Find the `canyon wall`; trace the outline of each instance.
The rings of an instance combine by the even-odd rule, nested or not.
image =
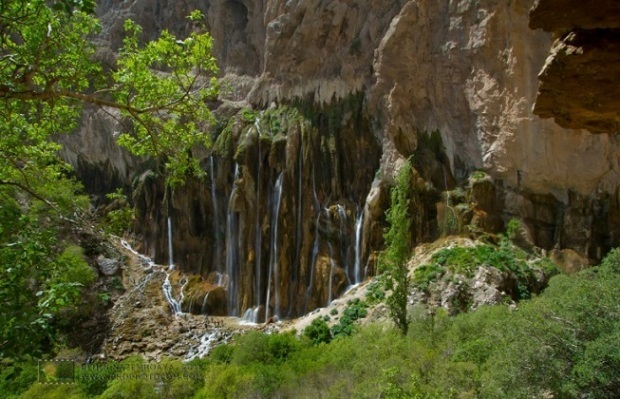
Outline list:
[[[509,218],[523,219],[532,243],[546,249],[569,248],[596,260],[619,241],[618,157],[620,148],[614,135],[567,129],[532,114],[539,86],[538,78],[552,43],[552,34],[529,28],[529,13],[534,1],[402,0],[230,0],[196,1],[134,0],[101,2],[98,12],[104,25],[99,57],[111,66],[121,37],[122,19],[130,17],[144,25],[147,38],[165,26],[180,35],[191,29],[183,16],[198,8],[206,15],[225,86],[217,113],[221,124],[213,132],[213,152],[206,153],[202,162],[208,177],[176,190],[167,202],[161,179],[114,147],[112,138],[101,139],[101,148],[73,146],[67,157],[86,181],[101,166],[116,178],[116,184],[134,187],[137,212],[136,232],[143,251],[162,263],[168,259],[167,217],[171,219],[175,263],[204,279],[192,289],[193,303],[207,304],[211,313],[242,315],[246,311],[282,317],[295,316],[323,305],[375,270],[390,185],[397,170],[407,157],[414,155],[416,197],[413,202],[415,241],[429,241],[441,235],[479,229],[497,233]],[[77,142],[90,135],[113,138],[115,126],[90,115],[73,138]],[[210,304],[207,294],[225,286],[227,305]],[[455,225],[445,223],[447,209],[459,217]]]

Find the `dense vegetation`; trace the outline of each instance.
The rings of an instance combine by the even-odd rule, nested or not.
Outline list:
[[[234,344],[217,347],[208,358],[185,364],[175,361],[164,362],[153,369],[140,369],[141,359],[133,358],[119,364],[102,365],[96,370],[97,380],[87,378],[90,365],[77,373],[77,383],[73,385],[51,385],[33,384],[36,378],[36,366],[24,363],[3,372],[0,390],[8,397],[24,390],[23,398],[246,398],[275,397],[308,398],[381,397],[390,398],[613,398],[620,394],[620,307],[617,290],[620,280],[620,250],[615,250],[597,267],[583,271],[574,276],[560,275],[553,277],[544,294],[521,302],[517,310],[499,305],[452,317],[440,313],[430,316],[423,307],[412,312],[412,321],[406,337],[391,325],[373,324],[359,329],[351,335],[342,335],[327,343],[290,334],[267,335],[256,332],[239,337]],[[150,379],[136,377],[150,374]]]
[[[130,21],[125,22],[126,35],[114,71],[107,70],[94,60],[96,49],[91,40],[99,31],[99,23],[92,15],[95,5],[93,0],[0,0],[0,229],[0,362],[11,365],[11,360],[52,351],[62,340],[60,330],[71,325],[72,318],[92,306],[85,306],[86,295],[97,276],[89,265],[76,237],[85,233],[97,233],[90,215],[88,198],[82,194],[80,185],[72,177],[71,168],[58,157],[59,145],[52,140],[58,135],[71,132],[76,127],[85,104],[116,110],[126,119],[118,141],[137,156],[152,156],[158,163],[156,172],[165,175],[170,186],[180,183],[189,174],[200,174],[196,159],[190,155],[193,148],[209,145],[208,127],[212,119],[207,103],[217,95],[218,87],[214,77],[217,72],[209,34],[200,33],[200,12],[189,16],[196,29],[187,39],[179,40],[164,30],[158,40],[144,45],[140,39],[141,28]],[[121,223],[130,216],[124,208],[122,213],[112,214],[110,231],[122,230]]]
[[[212,117],[207,105],[217,92],[215,59],[210,55],[211,39],[198,29],[187,40],[179,40],[164,31],[159,41],[142,45],[139,27],[129,21],[125,24],[127,37],[119,54],[117,69],[108,73],[92,59],[96,50],[88,39],[98,32],[98,22],[92,16],[93,0],[0,0],[0,157],[0,361],[0,396],[4,398],[247,398],[274,397],[309,398],[325,397],[442,398],[607,398],[620,396],[620,303],[617,292],[620,281],[620,251],[613,251],[600,266],[572,276],[557,275],[541,295],[526,286],[531,272],[526,257],[490,244],[438,252],[414,274],[414,286],[423,289],[447,272],[469,273],[481,263],[514,273],[519,279],[517,309],[499,305],[452,317],[420,306],[407,310],[408,279],[405,264],[410,254],[410,163],[406,163],[393,191],[386,250],[381,259],[389,297],[374,285],[365,301],[352,301],[330,328],[324,319],[317,319],[301,334],[264,334],[256,332],[237,337],[235,343],[215,348],[208,358],[185,364],[175,360],[149,365],[136,356],[120,363],[78,365],[73,384],[39,384],[37,358],[54,354],[67,343],[63,333],[71,329],[74,321],[110,300],[92,293],[98,275],[87,262],[88,253],[74,242],[76,234],[93,221],[88,220],[88,201],[67,165],[58,159],[54,136],[75,129],[83,103],[114,108],[131,121],[119,142],[137,155],[157,158],[157,172],[165,174],[169,187],[181,183],[188,174],[202,174],[191,149],[209,145],[208,126]],[[368,305],[387,300],[395,325],[378,323],[356,328],[356,321],[366,316]],[[131,212],[125,208],[110,215],[109,231],[121,231]],[[199,26],[200,15],[194,13],[190,19]],[[111,196],[120,200],[121,192]]]
[[[412,218],[410,213],[412,192],[411,186],[412,174],[411,160],[407,160],[402,167],[396,178],[396,183],[391,192],[391,205],[387,213],[387,220],[390,226],[384,236],[386,248],[379,258],[379,269],[384,278],[386,288],[391,292],[386,301],[388,305],[392,319],[403,334],[407,334],[409,322],[407,312],[407,297],[409,290],[409,283],[407,261],[410,255],[412,245],[411,232],[411,222]]]

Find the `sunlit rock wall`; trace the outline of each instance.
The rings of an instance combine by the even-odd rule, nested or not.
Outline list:
[[[122,20],[130,16],[145,26],[145,37],[152,37],[164,26],[181,35],[194,28],[183,17],[194,9],[201,9],[216,43],[215,50],[227,88],[221,98],[230,111],[213,134],[219,138],[214,163],[215,190],[210,179],[176,190],[167,203],[161,181],[129,162],[110,162],[112,172],[140,183],[135,198],[140,217],[137,232],[147,253],[164,262],[167,258],[166,218],[172,217],[175,262],[206,277],[218,270],[227,278],[229,312],[239,314],[252,307],[268,305],[268,314],[294,315],[323,305],[350,284],[350,253],[360,209],[365,208],[361,242],[364,264],[371,273],[381,241],[389,185],[403,160],[414,154],[418,192],[415,241],[431,240],[441,233],[441,220],[449,206],[445,192],[466,186],[473,171],[486,171],[484,190],[465,199],[486,229],[497,232],[510,217],[523,219],[535,244],[547,249],[568,247],[596,259],[619,242],[618,145],[616,136],[568,129],[532,114],[539,86],[538,77],[552,43],[552,34],[529,28],[529,12],[534,0],[497,1],[415,0],[346,1],[330,0],[240,0],[186,1],[101,1],[99,11],[104,25],[99,56],[111,65],[122,34]],[[269,118],[258,112],[227,119],[241,109],[280,109],[288,104],[300,117]],[[77,137],[114,134],[113,126],[83,124]],[[86,145],[78,169],[99,165]],[[205,171],[211,174],[211,158],[206,154],[203,160]]]

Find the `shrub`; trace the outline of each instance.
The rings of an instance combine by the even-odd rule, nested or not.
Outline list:
[[[332,339],[331,335],[330,330],[325,321],[321,318],[315,318],[309,326],[304,329],[304,335],[312,341],[316,345],[323,343],[329,343]]]
[[[53,279],[54,283],[77,283],[87,287],[97,279],[97,275],[95,272],[88,264],[85,260],[82,248],[76,245],[70,245],[60,254],[56,260],[58,267],[56,268],[57,273]]]

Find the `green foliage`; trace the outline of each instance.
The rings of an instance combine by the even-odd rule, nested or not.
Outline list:
[[[487,174],[483,171],[479,170],[475,170],[471,175],[471,179],[476,180],[481,180],[487,177]]]
[[[427,290],[430,283],[437,280],[442,277],[445,273],[445,269],[442,265],[435,263],[426,264],[422,265],[415,269],[414,273],[413,282],[419,289],[423,290]]]
[[[383,282],[377,279],[368,284],[367,289],[366,297],[365,301],[370,305],[373,305],[382,302],[385,298],[385,292],[383,286]]]
[[[329,327],[326,323],[322,318],[317,318],[312,321],[312,323],[304,329],[304,336],[309,339],[316,345],[323,343],[328,343],[332,340],[332,336]]]
[[[7,266],[0,269],[0,358],[36,355],[51,348],[56,338],[58,326],[68,322],[69,310],[78,307],[81,290],[92,281],[92,276],[77,255],[68,252],[58,255],[62,247],[59,243],[82,223],[89,205],[88,198],[80,194],[81,186],[71,178],[71,168],[58,157],[60,147],[53,137],[76,129],[84,103],[117,109],[133,123],[133,128],[118,138],[134,155],[155,157],[170,186],[180,184],[188,174],[200,175],[202,171],[192,153],[192,148],[209,145],[208,129],[213,119],[206,103],[218,94],[217,68],[211,52],[212,41],[209,35],[198,33],[203,16],[197,11],[189,15],[196,31],[185,39],[178,39],[164,31],[158,40],[142,46],[140,42],[140,28],[130,21],[125,24],[127,36],[120,51],[117,67],[106,71],[95,59],[95,46],[91,40],[100,30],[99,22],[92,14],[96,3],[91,0],[13,0],[0,2],[0,125],[0,156],[3,161],[0,165],[0,263]],[[111,229],[118,233],[124,229],[132,213],[127,207],[109,214]]]
[[[22,399],[86,399],[87,397],[76,385],[68,384],[35,384],[30,387],[30,389],[23,394]]]
[[[56,260],[56,264],[54,268],[55,272],[52,278],[52,283],[77,283],[83,286],[88,286],[98,279],[96,272],[89,266],[84,257],[84,250],[80,247],[76,245],[68,245],[63,251]]]
[[[82,391],[91,397],[102,394],[108,388],[108,383],[114,380],[125,368],[125,363],[93,363],[95,364],[84,365],[77,367],[75,373],[76,381]]]
[[[31,385],[37,381],[38,369],[35,362],[22,362],[16,363],[8,360],[0,361],[0,390],[3,394],[5,399],[18,399],[24,391],[28,390]]]
[[[533,267],[539,267],[544,271],[546,276],[551,276],[557,273],[557,269],[551,261],[545,258],[536,261],[530,264],[527,259],[529,255],[519,248],[511,244],[505,237],[499,245],[485,244],[480,244],[470,247],[462,247],[444,248],[434,253],[431,258],[430,263],[415,268],[413,282],[420,290],[427,290],[431,282],[439,280],[449,271],[452,275],[458,274],[468,278],[472,278],[480,266],[492,266],[504,272],[509,272],[517,278],[518,283],[516,295],[517,299],[524,299],[531,295],[530,283],[534,280]]]
[[[334,338],[338,338],[351,335],[354,330],[354,322],[362,318],[366,317],[367,313],[366,307],[367,307],[366,303],[356,298],[348,304],[340,318],[338,323],[331,328],[331,334]]]
[[[210,353],[210,357],[214,362],[219,363],[224,363],[226,364],[231,363],[233,357],[234,349],[233,345],[220,345],[212,349]]]
[[[188,174],[202,177],[203,173],[197,158],[191,156],[191,149],[200,145],[208,147],[211,143],[207,130],[214,121],[207,102],[216,98],[218,91],[216,76],[218,72],[215,58],[211,55],[212,39],[208,33],[193,33],[184,40],[178,39],[165,30],[161,32],[160,38],[141,47],[139,39],[141,28],[128,19],[124,24],[126,35],[117,61],[119,69],[113,73],[114,85],[112,89],[115,101],[122,114],[131,118],[134,122],[133,132],[120,134],[118,142],[136,155],[164,159],[164,170],[169,186],[181,185]],[[200,18],[195,12],[190,18]]]
[[[106,220],[105,229],[107,233],[121,236],[130,229],[133,218],[134,212],[121,188],[119,188],[115,192],[106,194],[106,199],[113,201],[114,209],[110,210],[105,216]]]
[[[520,302],[518,311],[502,305],[484,307],[451,318],[440,312],[430,313],[422,307],[414,307],[411,312],[412,322],[406,337],[397,329],[384,324],[371,324],[332,341],[329,329],[320,317],[304,333],[308,339],[299,339],[292,334],[273,334],[249,333],[237,339],[236,344],[213,349],[209,360],[193,364],[201,378],[191,380],[179,379],[180,362],[170,361],[171,378],[142,380],[128,378],[133,374],[128,365],[143,365],[142,360],[132,359],[124,362],[100,398],[166,397],[175,398],[228,398],[279,397],[312,398],[322,397],[452,399],[536,398],[551,397],[571,399],[590,398],[599,399],[616,397],[620,387],[620,309],[617,292],[620,281],[620,250],[611,252],[599,267],[583,271],[573,276],[559,275],[552,278],[547,290],[535,298]],[[77,388],[67,392],[34,384],[26,397],[91,396],[99,394],[103,388],[81,384]],[[342,316],[363,317],[363,301],[352,301]],[[17,386],[12,392],[23,391],[25,385],[14,380]],[[320,328],[323,339],[316,333]]]
[[[103,372],[116,373],[116,377],[107,383],[107,388],[98,398],[102,399],[145,398],[176,398],[181,399],[193,397],[203,383],[201,376],[202,371],[192,365],[188,365],[176,360],[164,360],[155,364],[148,364],[138,357],[131,357],[119,364],[113,364],[107,370],[104,365]],[[102,386],[100,379],[96,384],[87,385],[90,395],[101,390]],[[90,371],[90,377],[98,377],[98,369]]]
[[[250,109],[244,108],[241,112],[242,120],[247,123],[254,123],[259,113],[255,111]]]
[[[411,161],[409,158],[402,167],[396,179],[396,184],[391,191],[391,206],[387,213],[387,218],[390,228],[384,236],[386,247],[379,259],[379,269],[384,275],[386,289],[392,291],[386,302],[393,320],[405,336],[407,332],[409,323],[407,316],[407,297],[409,289],[408,269],[406,263],[410,254],[411,242],[411,228],[410,199],[412,195],[412,170]]]

